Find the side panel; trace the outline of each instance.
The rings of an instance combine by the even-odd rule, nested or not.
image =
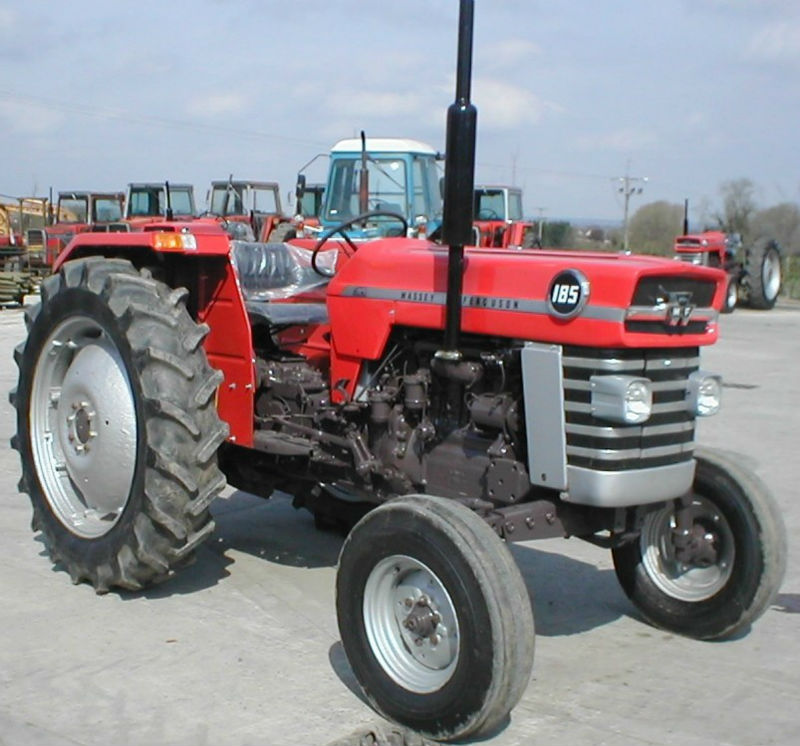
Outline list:
[[[225,377],[217,392],[217,406],[220,417],[228,423],[230,428],[229,441],[244,446],[253,447],[253,424],[255,377],[251,328],[231,262],[221,258],[210,265],[219,271],[201,270],[198,277],[197,295],[198,301],[197,321],[208,324],[210,330],[204,345],[210,364],[221,371]]]
[[[526,433],[528,454],[528,468],[532,484],[562,491],[567,489],[567,466],[563,387],[563,373],[560,346],[531,343],[526,343],[521,352]]]

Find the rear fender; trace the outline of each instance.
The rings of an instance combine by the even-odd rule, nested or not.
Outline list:
[[[153,234],[132,232],[116,234],[84,234],[75,238],[59,256],[54,266],[54,272],[66,261],[89,256],[126,259],[139,269],[149,268],[156,279],[162,280],[171,287],[188,289],[187,308],[198,324],[208,324],[209,331],[203,343],[210,364],[223,373],[224,379],[216,394],[218,414],[230,427],[229,441],[252,447],[255,382],[254,354],[251,328],[238,281],[231,260],[227,235],[196,235],[197,250],[167,250],[158,248]]]

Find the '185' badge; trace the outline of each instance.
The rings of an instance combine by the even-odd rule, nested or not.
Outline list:
[[[547,300],[548,308],[551,314],[564,319],[571,318],[579,314],[586,304],[589,298],[590,286],[588,279],[579,270],[570,269],[561,272],[555,276],[550,285]]]

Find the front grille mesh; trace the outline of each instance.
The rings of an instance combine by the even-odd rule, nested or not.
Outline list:
[[[667,465],[683,462],[692,458],[694,439],[694,415],[687,410],[686,401],[689,375],[699,368],[699,348],[630,350],[600,349],[564,347],[562,360],[564,381],[567,457],[570,465],[606,471],[618,471]],[[591,414],[590,376],[615,374],[643,377],[653,382],[653,415],[642,425],[622,425],[599,419]]]

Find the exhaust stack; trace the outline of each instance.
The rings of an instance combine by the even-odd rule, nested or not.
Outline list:
[[[447,119],[444,202],[443,210],[442,241],[449,246],[444,347],[436,353],[438,358],[448,360],[461,359],[459,344],[462,305],[463,255],[464,246],[472,242],[477,109],[470,103],[474,0],[460,0],[458,51],[455,102],[448,107]]]
[[[689,201],[687,197],[684,202],[683,230],[683,235],[688,235],[689,231]]]

